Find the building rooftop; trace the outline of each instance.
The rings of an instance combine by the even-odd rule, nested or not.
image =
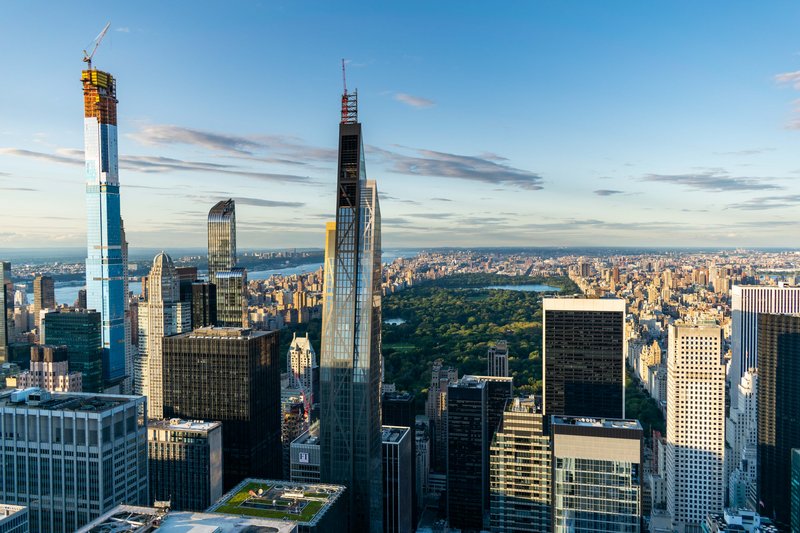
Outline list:
[[[642,427],[638,420],[632,419],[614,419],[581,417],[563,416],[553,416],[552,421],[553,425],[565,425],[581,427],[613,428],[618,429],[625,429],[642,430]]]
[[[392,444],[397,443],[403,439],[410,431],[410,428],[406,427],[398,426],[390,426],[382,425],[382,442]]]
[[[263,331],[256,331],[248,328],[226,327],[218,327],[212,326],[195,329],[194,331],[173,336],[173,338],[206,338],[229,339],[233,339],[254,338],[266,335],[273,332]]]
[[[184,512],[169,512],[160,508],[119,505],[80,529],[77,533],[144,533],[148,532],[169,533],[294,533],[298,530],[295,523],[286,521],[204,513]]]
[[[293,441],[292,441],[291,445],[302,445],[319,446],[319,421],[317,421],[312,424],[308,430],[304,432],[300,435]]]
[[[14,408],[90,412],[103,412],[134,401],[143,400],[142,396],[113,395],[88,393],[57,393],[34,387],[32,388],[0,391],[0,408]]]
[[[514,398],[506,404],[506,411],[511,412],[538,413],[541,413],[542,407],[541,397],[530,396],[528,397]]]
[[[160,420],[148,420],[148,429],[156,429],[178,431],[184,431],[207,432],[221,426],[221,422],[196,420],[185,420],[178,418]]]
[[[6,504],[0,504],[0,521],[1,521],[18,513],[26,510],[27,508],[26,506],[22,506]]]
[[[383,392],[383,397],[384,399],[405,401],[409,401],[413,398],[413,394],[409,392],[405,391],[398,391],[389,391]]]
[[[206,512],[269,518],[294,521],[303,526],[316,526],[321,518],[342,495],[346,489],[344,486],[318,483],[303,483],[278,480],[249,479],[243,481],[209,508]]]

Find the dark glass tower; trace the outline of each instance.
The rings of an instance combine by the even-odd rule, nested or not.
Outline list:
[[[213,283],[200,281],[191,283],[192,328],[196,328],[216,325],[217,319],[217,308],[216,287]]]
[[[624,390],[625,338],[624,334],[625,302],[620,299],[546,298],[544,302],[543,340],[544,356],[544,412],[547,416],[556,415],[581,416],[605,418],[624,418]]]
[[[45,314],[43,321],[43,329],[44,335],[41,342],[53,345],[66,345],[68,352],[69,370],[82,373],[82,386],[83,392],[101,392],[103,387],[102,370],[102,357],[103,353],[102,342],[102,321],[100,313],[92,310],[77,310],[59,309],[58,311]]]
[[[13,298],[11,276],[11,262],[0,261],[0,363],[8,361],[8,349],[10,333],[9,323],[13,318]]]
[[[216,203],[210,210],[208,216],[208,272],[210,281],[216,284],[216,273],[231,270],[236,264],[236,233],[235,202],[231,199]]]
[[[203,328],[190,332],[163,338],[163,406],[165,418],[179,418],[221,421],[223,429],[223,473],[225,490],[229,490],[246,477],[278,479],[282,476],[282,452],[280,438],[280,380],[278,331],[258,332],[240,328]]]
[[[326,265],[332,264],[332,278],[326,274],[320,385],[321,399],[321,475],[324,482],[346,485],[349,503],[350,532],[382,532],[381,429],[380,380],[381,274],[380,214],[376,184],[366,180],[361,125],[357,120],[356,95],[345,92],[342,101],[336,198],[337,202],[335,231],[329,228]]]
[[[758,430],[758,498],[765,504],[760,513],[775,518],[787,527],[789,522],[791,470],[791,449],[800,447],[800,315],[758,314],[758,384],[757,388]]]

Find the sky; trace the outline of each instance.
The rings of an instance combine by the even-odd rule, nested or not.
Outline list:
[[[94,67],[113,73],[117,83],[122,214],[132,248],[204,247],[206,214],[219,199],[236,199],[239,248],[323,247],[325,222],[334,218],[337,144],[343,57],[347,64],[347,89],[357,89],[369,178],[378,181],[384,247],[483,246],[639,246],[800,247],[800,32],[799,2],[690,1],[324,2],[48,2],[11,0],[3,3],[0,25],[0,249],[85,246],[81,72],[83,51],[109,20],[112,26],[94,57]]]

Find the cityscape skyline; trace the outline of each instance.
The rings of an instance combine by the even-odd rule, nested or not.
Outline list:
[[[699,6],[677,6],[668,13],[633,4],[611,11],[599,6],[496,6],[490,13],[473,6],[428,8],[426,18],[398,8],[355,6],[361,32],[328,45],[345,15],[327,6],[252,5],[220,16],[206,4],[193,11],[186,25],[184,9],[159,5],[160,18],[147,17],[146,11],[119,5],[87,18],[63,5],[47,4],[59,31],[18,4],[9,4],[0,43],[31,41],[24,56],[10,56],[8,67],[32,83],[0,87],[0,187],[12,208],[3,212],[0,246],[13,249],[35,241],[42,247],[78,246],[85,242],[85,217],[81,211],[81,132],[73,125],[79,109],[73,102],[78,51],[109,18],[113,24],[94,62],[121,79],[120,162],[123,219],[133,247],[203,246],[202,220],[208,204],[231,197],[240,205],[240,247],[322,247],[324,221],[331,219],[333,157],[332,96],[341,90],[339,58],[347,58],[350,88],[358,87],[368,103],[361,111],[369,125],[371,175],[384,183],[385,246],[531,245],[790,246],[799,224],[791,215],[800,200],[792,154],[798,121],[792,111],[798,62],[792,24],[800,10],[787,2],[756,10],[743,3],[710,3]],[[310,31],[293,47],[263,46],[260,35],[281,43],[301,29]],[[232,98],[244,68],[255,97]],[[24,207],[36,198],[45,214],[35,220],[24,216]],[[413,18],[419,39],[405,42],[400,29]],[[771,38],[753,43],[741,36],[744,29]],[[151,82],[154,73],[162,86],[157,96]],[[203,31],[217,37],[206,42],[196,37]],[[300,211],[305,221],[291,220]]]

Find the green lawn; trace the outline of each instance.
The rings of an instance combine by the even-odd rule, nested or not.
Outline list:
[[[317,501],[310,501],[299,515],[278,510],[268,510],[241,506],[249,497],[249,491],[252,490],[257,492],[259,488],[263,488],[266,492],[271,486],[258,483],[247,483],[238,493],[233,496],[224,504],[219,506],[214,512],[223,514],[242,515],[264,518],[287,520],[299,522],[310,522],[325,503]],[[306,497],[327,497],[327,494],[307,493]]]

